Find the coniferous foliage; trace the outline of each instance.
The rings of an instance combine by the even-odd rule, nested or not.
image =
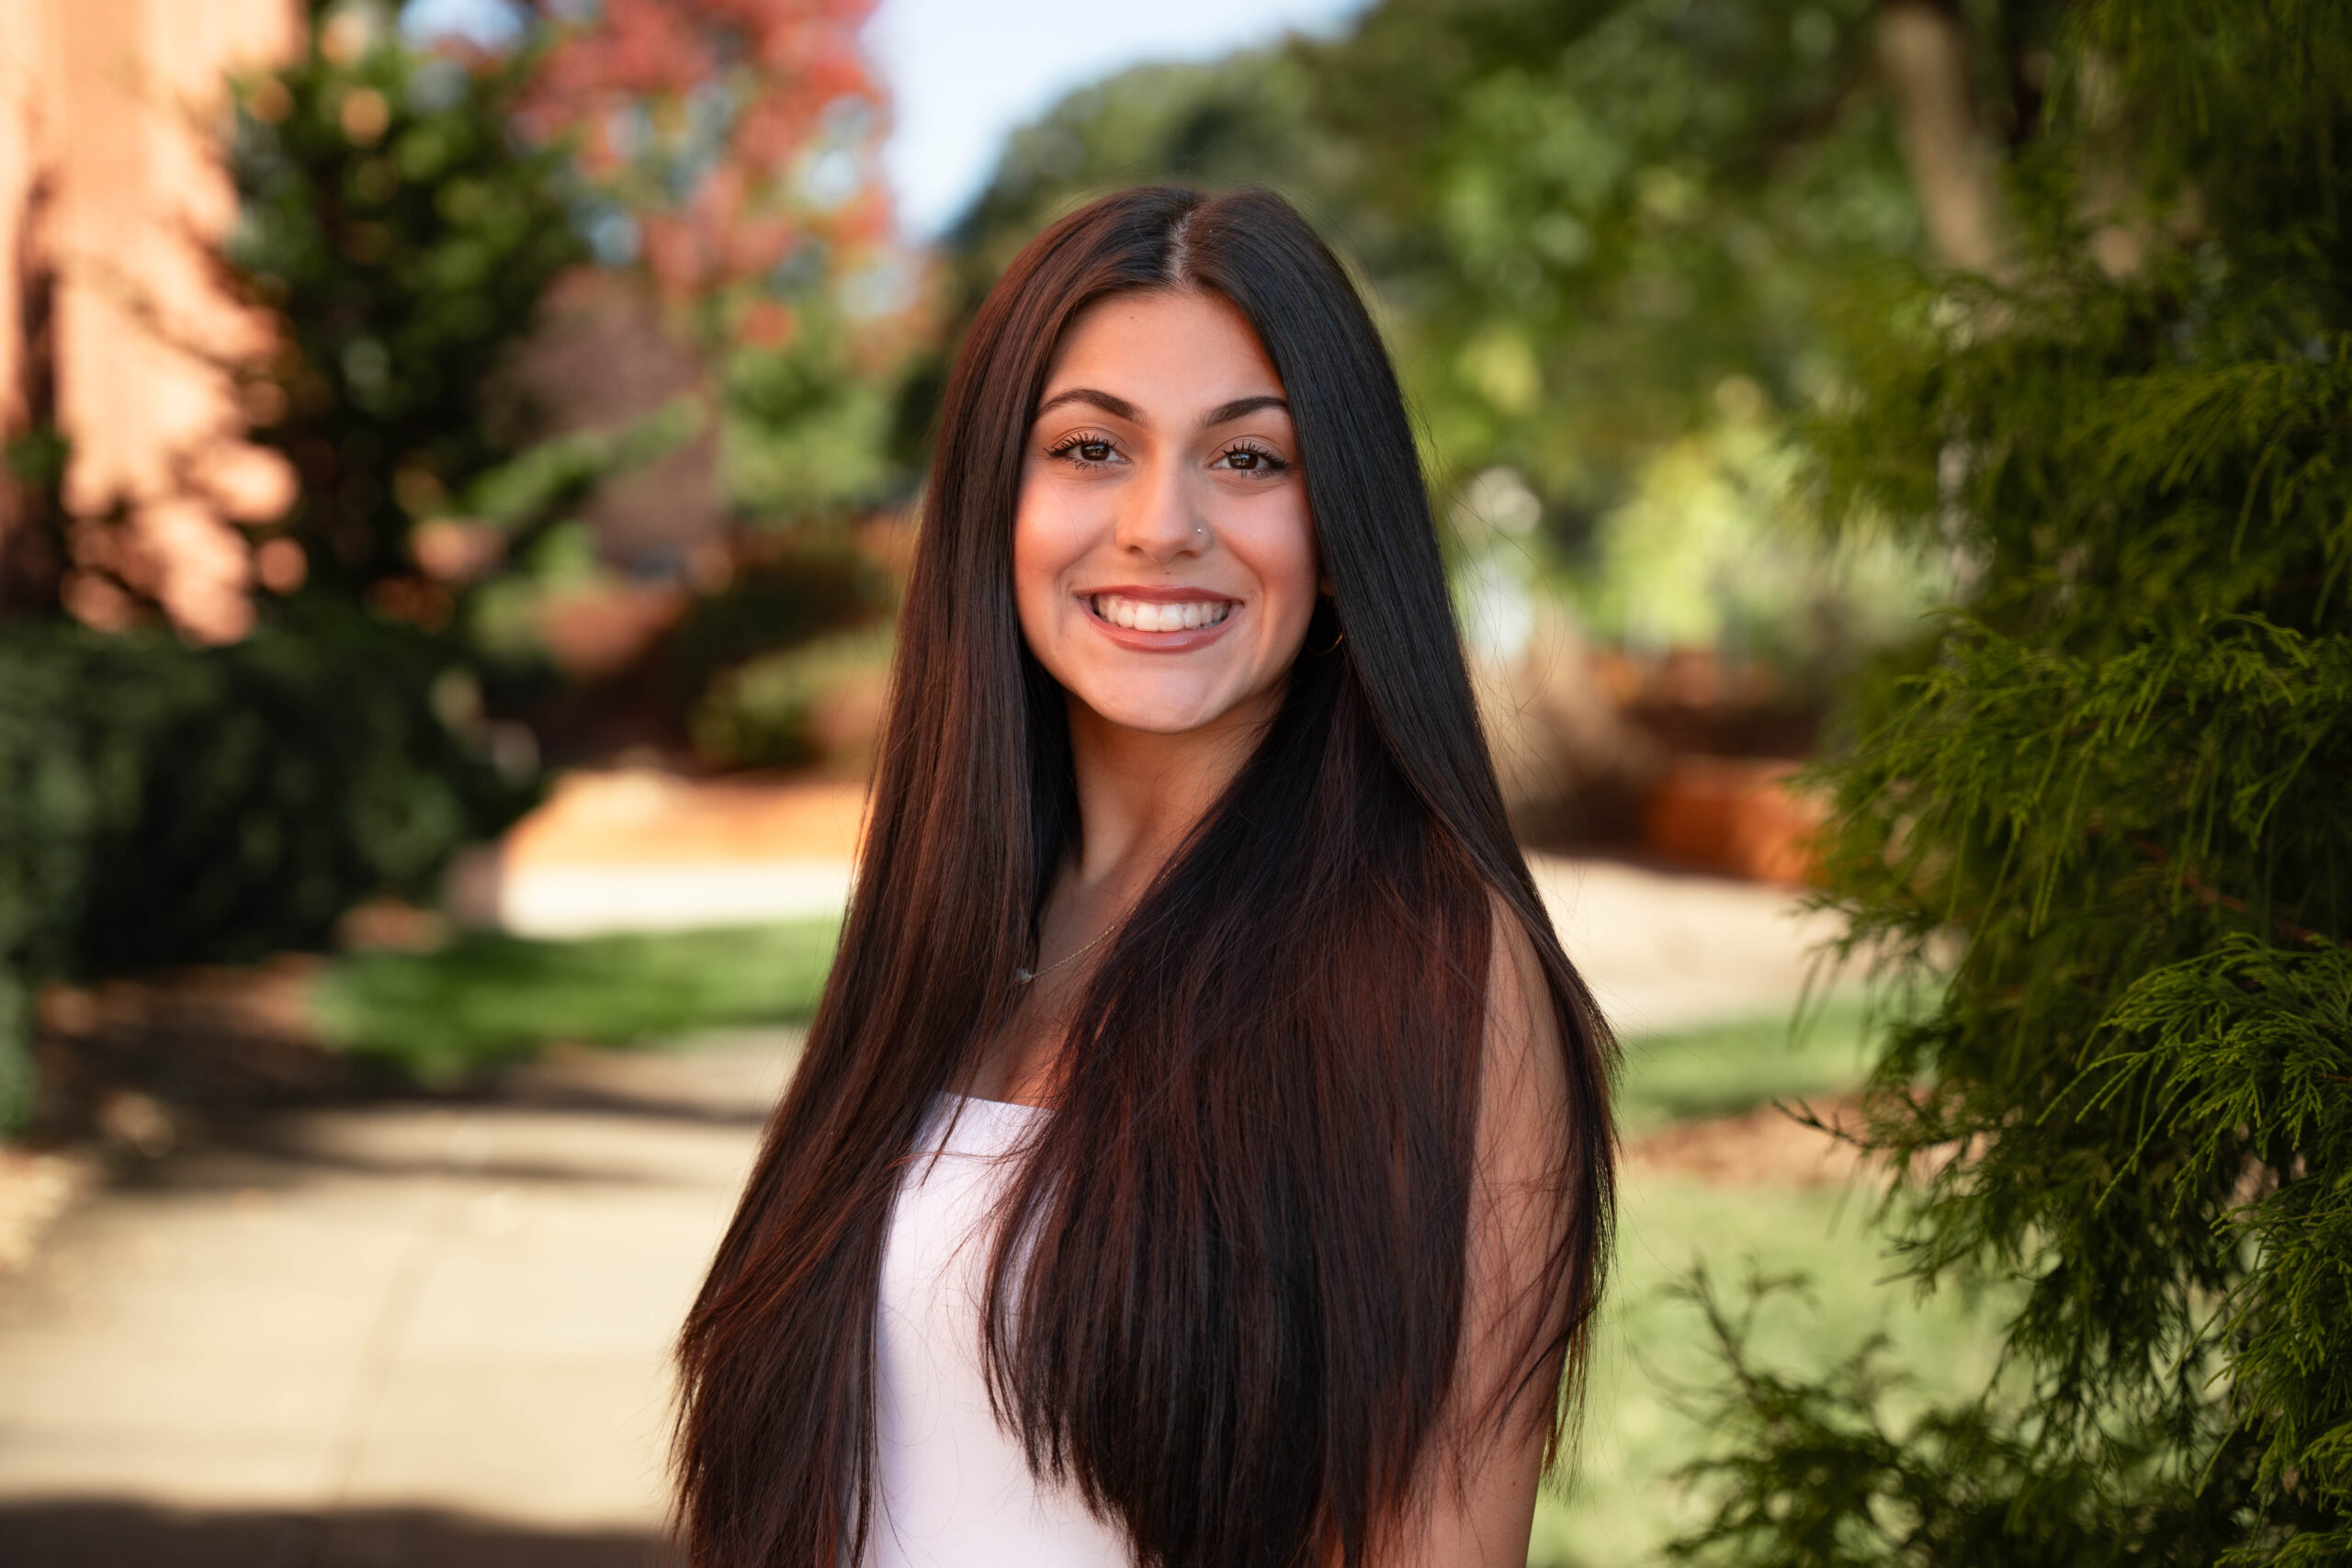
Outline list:
[[[1881,979],[1928,998],[1889,1028],[1860,1133],[1895,1176],[1883,1214],[1902,1269],[1921,1289],[1992,1287],[2007,1349],[2003,1372],[1975,1401],[1904,1416],[1894,1373],[1868,1350],[1826,1379],[1758,1365],[1730,1314],[1710,1302],[1729,1358],[1717,1457],[1697,1468],[1723,1501],[1687,1555],[1750,1563],[2323,1563],[2352,1555],[2352,11],[2329,3],[2085,5],[2063,19],[2050,56],[2050,98],[2012,169],[2013,258],[2001,279],[1931,277],[1900,301],[1875,360],[1814,432],[1829,503],[1948,540],[1976,575],[1970,603],[1854,705],[1851,745],[1822,770],[1838,805],[1826,855],[1830,895]]]
[[[254,440],[283,452],[301,477],[300,500],[276,532],[302,549],[311,592],[344,599],[365,595],[380,610],[436,627],[450,618],[447,592],[413,558],[412,535],[419,524],[481,502],[469,490],[526,453],[533,433],[497,381],[557,276],[589,254],[567,213],[581,194],[561,146],[531,143],[512,129],[537,53],[469,59],[412,51],[366,12],[309,0],[309,46],[290,63],[244,85],[225,162],[238,190],[242,216],[220,260],[229,288],[275,319],[281,345],[267,362],[243,368]],[[586,486],[577,478],[560,490],[569,501]]]

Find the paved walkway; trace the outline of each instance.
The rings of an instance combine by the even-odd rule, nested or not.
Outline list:
[[[669,1344],[751,1158],[760,1121],[788,1071],[797,1035],[773,1030],[699,1042],[693,1050],[621,1055],[560,1052],[509,1075],[492,1097],[286,1114],[243,1136],[179,1153],[67,1216],[26,1273],[0,1284],[0,1562],[17,1568],[81,1564],[373,1568],[618,1568],[659,1557]],[[1596,863],[1550,862],[1540,872],[1569,946],[1619,1020],[1637,1032],[1785,1007],[1801,981],[1808,931],[1783,918],[1784,894]]]

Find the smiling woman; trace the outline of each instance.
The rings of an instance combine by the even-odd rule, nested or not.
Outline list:
[[[1152,189],[1107,197],[1039,235],[997,285],[966,341],[947,392],[854,900],[808,1051],[683,1337],[682,1504],[696,1564],[1219,1568],[1522,1564],[1538,1476],[1571,1418],[1603,1267],[1613,1190],[1607,1035],[1534,895],[1483,747],[1407,419],[1380,341],[1336,261],[1277,197]]]
[[[1023,634],[1031,651],[1091,718],[1138,730],[1180,735],[1219,720],[1237,732],[1265,724],[1315,605],[1317,577],[1309,508],[1295,460],[1296,438],[1279,378],[1246,320],[1223,299],[1197,291],[1113,296],[1078,319],[1052,368],[1025,461],[1013,540],[1014,582]]]

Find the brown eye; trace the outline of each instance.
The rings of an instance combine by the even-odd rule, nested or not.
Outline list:
[[[1090,462],[1106,462],[1111,458],[1113,448],[1109,443],[1102,441],[1081,441],[1076,445],[1074,451],[1082,460]]]
[[[1271,453],[1252,447],[1242,446],[1228,449],[1221,454],[1215,466],[1221,466],[1232,471],[1266,474],[1271,475],[1284,469],[1287,466],[1283,460]]]

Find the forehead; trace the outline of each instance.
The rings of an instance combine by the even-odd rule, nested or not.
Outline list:
[[[1283,384],[1248,318],[1221,296],[1199,291],[1156,290],[1115,295],[1089,306],[1069,324],[1048,372],[1044,397],[1081,387],[1114,393],[1148,412],[1157,407],[1174,412],[1210,407],[1247,395],[1283,395]]]

